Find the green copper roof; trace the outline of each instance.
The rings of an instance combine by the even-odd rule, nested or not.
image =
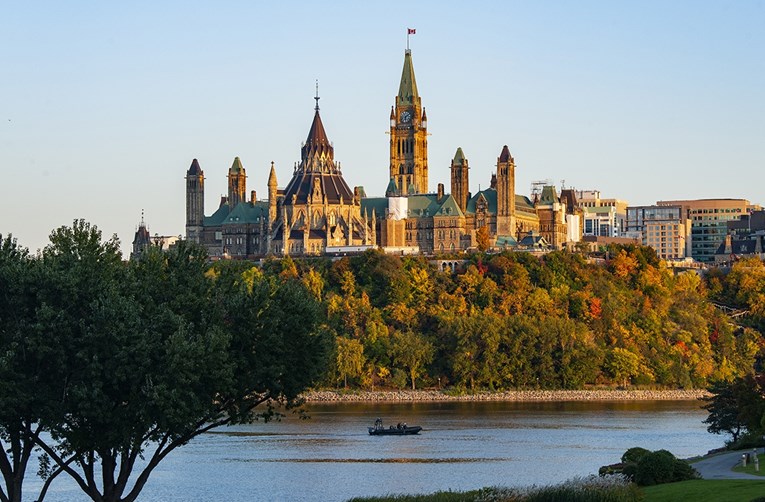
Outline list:
[[[386,196],[389,196],[396,195],[398,191],[398,187],[396,185],[395,181],[392,177],[386,189]]]
[[[459,165],[463,165],[465,160],[464,154],[461,148],[462,147],[458,147],[453,160],[453,164]]]
[[[372,215],[373,210],[377,218],[384,217],[387,209],[388,209],[388,199],[383,197],[370,197],[361,199],[361,209],[362,215],[366,212],[370,218]]]
[[[224,204],[219,207],[212,215],[204,217],[204,222],[203,224],[205,227],[216,226],[220,225],[229,213],[229,208],[228,204]]]
[[[490,214],[496,214],[497,210],[497,194],[496,189],[490,188],[477,192],[467,203],[465,213],[471,214],[475,214],[476,210],[476,203],[482,195],[486,200],[488,204],[487,211]]]
[[[405,57],[398,95],[399,100],[399,104],[416,104],[418,93],[414,71],[412,62],[411,51],[407,50],[405,54]]]
[[[543,205],[551,205],[560,202],[555,187],[550,185],[548,185],[543,187],[539,203]]]
[[[448,195],[441,205],[436,215],[439,216],[454,216],[454,215],[462,217],[464,215],[460,209],[456,201],[452,195]]]
[[[475,214],[476,204],[477,201],[482,194],[488,203],[488,214],[496,214],[497,210],[497,194],[496,189],[490,188],[481,191],[474,195],[468,202],[465,211],[466,214]],[[518,212],[523,212],[535,215],[536,213],[534,206],[530,200],[526,196],[515,194],[515,210]]]
[[[230,170],[231,173],[237,173],[239,172],[244,173],[244,169],[239,157],[235,157],[235,158],[231,167]]]
[[[229,224],[256,223],[260,223],[262,218],[267,218],[268,212],[268,203],[263,201],[259,201],[254,204],[250,202],[239,203],[228,215],[222,222],[223,225]]]
[[[535,215],[536,211],[533,204],[527,196],[521,195],[516,194],[515,199],[515,208],[517,212],[519,211],[531,213],[531,214]]]

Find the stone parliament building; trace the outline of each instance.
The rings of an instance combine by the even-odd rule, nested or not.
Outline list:
[[[237,156],[228,172],[228,192],[213,215],[204,215],[204,173],[196,158],[186,173],[186,239],[204,245],[212,258],[258,258],[266,255],[297,256],[352,253],[374,248],[400,254],[419,253],[431,255],[477,249],[482,243],[496,249],[561,249],[568,240],[567,225],[581,225],[573,190],[562,190],[560,196],[554,186],[545,186],[532,200],[515,192],[515,162],[507,146],[501,148],[489,188],[471,194],[469,186],[469,163],[461,148],[457,149],[451,164],[451,193],[445,193],[443,184],[438,184],[436,193],[429,192],[428,172],[427,117],[417,88],[411,53],[407,48],[399,89],[390,113],[390,181],[383,197],[367,197],[362,187],[350,188],[344,178],[321,120],[317,95],[314,117],[298,163],[287,186],[279,189],[273,162],[268,180],[267,200],[257,200],[255,190],[247,194],[245,169]]]

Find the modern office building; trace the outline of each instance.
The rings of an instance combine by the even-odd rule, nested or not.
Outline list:
[[[691,257],[695,260],[705,263],[713,262],[717,250],[728,232],[727,222],[739,219],[743,215],[748,214],[751,207],[749,201],[744,199],[726,199],[703,199],[691,200],[657,201],[658,206],[682,207],[686,217],[691,222]]]
[[[691,224],[686,215],[686,209],[682,206],[660,206],[642,206],[628,207],[626,213],[626,235],[639,238],[641,243],[654,249],[659,257],[666,260],[678,260],[691,256]]]
[[[576,195],[579,206],[584,210],[583,218],[584,220],[584,235],[594,236],[615,237],[623,236],[625,230],[626,216],[626,212],[628,205],[627,201],[611,198],[601,198],[599,190],[577,190]]]

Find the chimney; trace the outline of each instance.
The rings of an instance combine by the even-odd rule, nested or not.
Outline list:
[[[437,202],[439,202],[439,203],[443,200],[444,196],[444,184],[442,183],[438,183],[437,192]]]
[[[256,192],[257,191],[253,190],[251,192],[250,202],[253,204],[255,204],[257,200],[256,196]]]
[[[727,256],[728,255],[732,254],[732,243],[731,236],[732,235],[728,234],[725,237],[725,245],[724,252]]]

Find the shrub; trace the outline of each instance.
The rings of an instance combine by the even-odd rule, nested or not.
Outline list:
[[[651,451],[641,447],[633,447],[629,449],[622,455],[621,460],[624,463],[637,463],[644,456]]]
[[[634,479],[637,484],[641,486],[648,486],[671,482],[673,478],[675,458],[671,453],[665,450],[658,450],[644,455],[637,463],[637,469],[635,473]]]
[[[641,486],[648,486],[658,484],[694,479],[698,478],[698,473],[687,462],[678,459],[667,450],[658,450],[644,455],[637,463],[633,478],[636,483]]]

